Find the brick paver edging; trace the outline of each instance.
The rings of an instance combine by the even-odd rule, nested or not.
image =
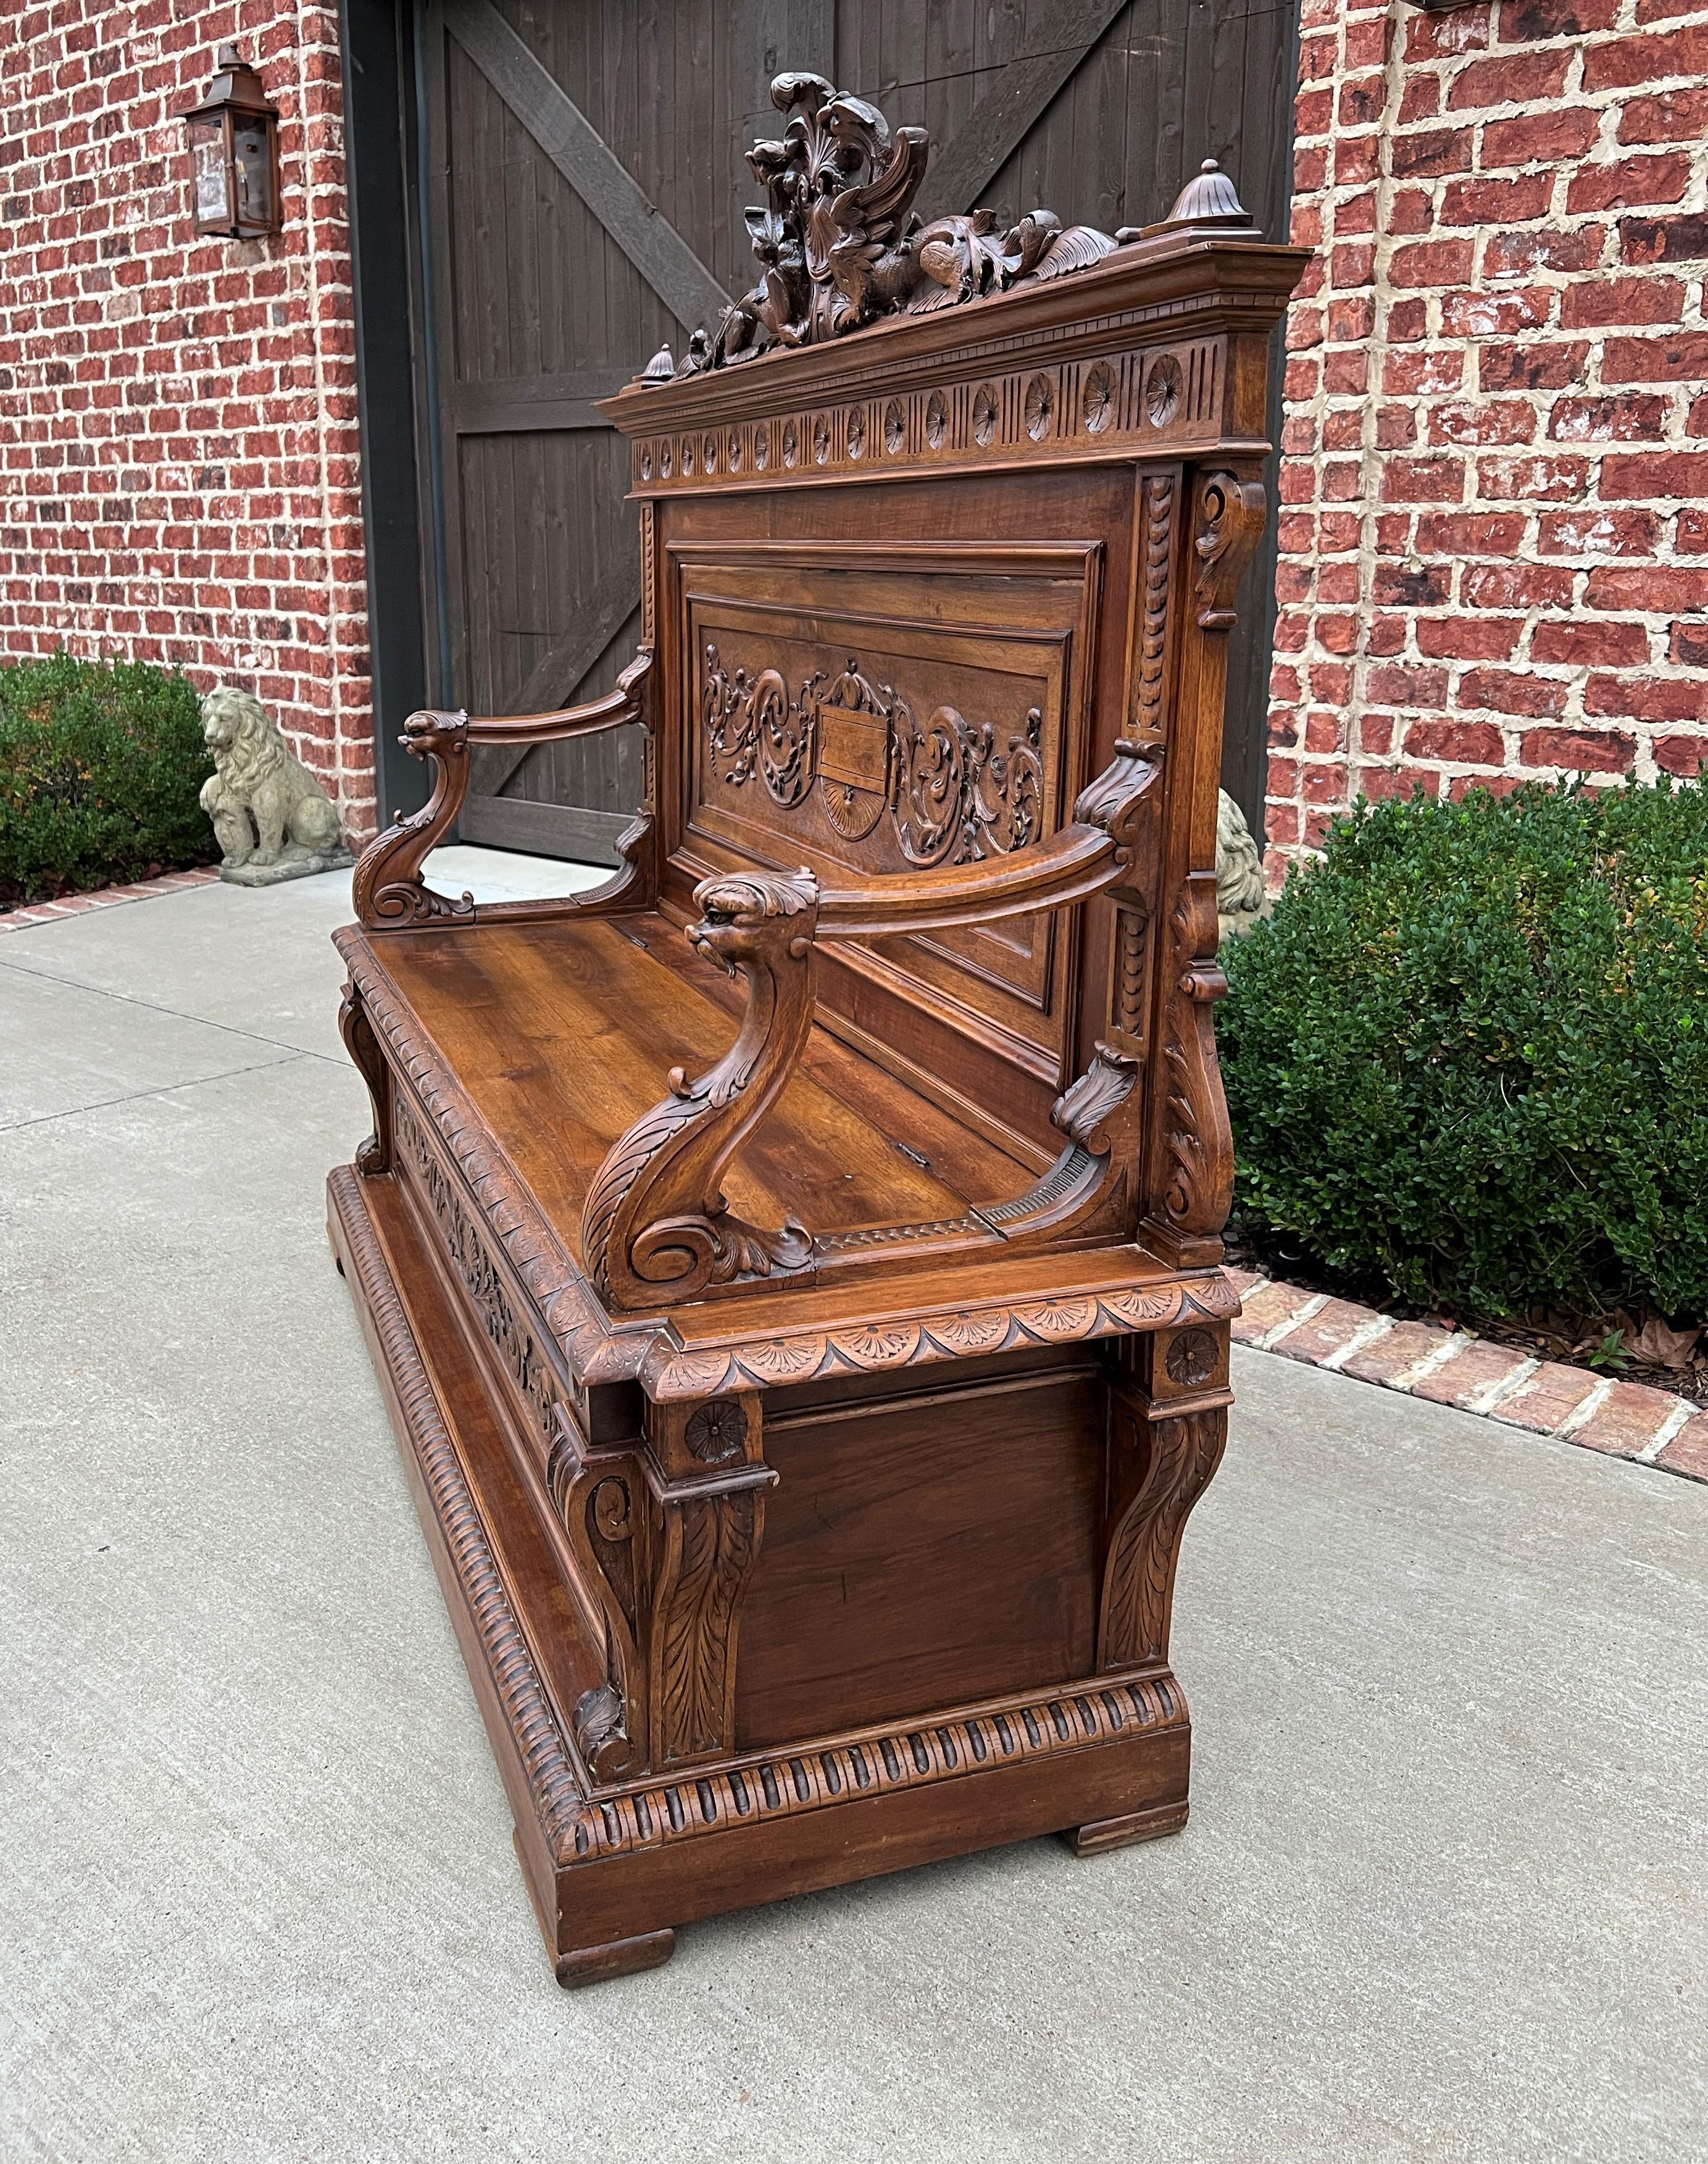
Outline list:
[[[1538,1360],[1508,1347],[1427,1322],[1394,1320],[1368,1307],[1234,1269],[1229,1274],[1244,1303],[1232,1332],[1239,1342],[1438,1403],[1449,1405],[1569,1442],[1708,1483],[1708,1412],[1674,1394],[1560,1363]]]
[[[172,872],[153,880],[73,894],[58,899],[0,913],[0,933],[9,932],[107,906],[138,901],[216,880],[219,875],[217,866]]]

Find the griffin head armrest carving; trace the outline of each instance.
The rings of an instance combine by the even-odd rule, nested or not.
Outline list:
[[[418,812],[396,818],[364,852],[353,875],[353,901],[361,924],[370,928],[397,928],[473,921],[477,911],[470,894],[453,901],[425,886],[420,873],[426,857],[445,840],[456,822],[469,787],[469,753],[472,748],[509,743],[531,745],[589,734],[632,722],[646,722],[644,693],[652,664],[652,649],[643,645],[604,698],[568,709],[520,717],[470,717],[466,712],[419,711],[409,716],[400,740],[413,757],[430,761],[434,784],[428,801]],[[650,824],[652,809],[650,781],[641,822],[624,834],[617,847],[631,867]],[[606,900],[610,889],[600,889],[594,898]]]
[[[629,1308],[691,1300],[741,1279],[809,1272],[815,1257],[811,1235],[794,1221],[770,1232],[739,1220],[725,1206],[720,1183],[730,1160],[785,1086],[813,1027],[815,940],[903,932],[1061,907],[1118,884],[1143,882],[1155,859],[1155,812],[1148,797],[1160,770],[1156,759],[1122,743],[1113,763],[1079,797],[1074,822],[1037,848],[993,864],[905,875],[866,889],[822,890],[813,874],[724,873],[700,883],[694,896],[703,914],[687,935],[698,951],[747,983],[747,1006],[736,1043],[713,1069],[692,1081],[678,1068],[668,1078],[670,1094],[613,1144],[590,1187],[583,1212],[582,1261],[594,1284],[612,1305]]]
[[[702,882],[694,895],[704,915],[688,934],[696,950],[747,984],[747,1009],[734,1045],[709,1073],[690,1080],[678,1067],[667,1077],[670,1094],[626,1132],[609,1151],[589,1190],[583,1211],[582,1260],[595,1286],[616,1306],[687,1300],[736,1278],[800,1268],[810,1259],[811,1239],[793,1222],[773,1232],[751,1226],[726,1211],[720,1187],[725,1167],[786,1084],[815,1018],[811,964],[820,890],[809,870],[791,874],[728,873]]]

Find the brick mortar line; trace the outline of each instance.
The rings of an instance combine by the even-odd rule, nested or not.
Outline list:
[[[1554,1431],[1562,1440],[1573,1441],[1580,1431],[1589,1424],[1611,1396],[1613,1386],[1613,1378],[1603,1377],[1598,1380],[1583,1400],[1567,1415]]]
[[[1453,1332],[1449,1335],[1444,1344],[1430,1351],[1391,1379],[1386,1386],[1410,1395],[1418,1383],[1428,1379],[1454,1362],[1475,1341],[1465,1333]]]
[[[1635,1462],[1647,1464],[1654,1463],[1663,1451],[1693,1416],[1695,1410],[1690,1401],[1680,1399],[1649,1444],[1637,1454]]]
[[[1544,1364],[1539,1358],[1527,1358],[1510,1374],[1472,1399],[1466,1409],[1481,1416],[1498,1416],[1497,1409]]]
[[[1281,1340],[1302,1324],[1315,1316],[1328,1305],[1328,1295],[1311,1296],[1298,1310],[1276,1326],[1257,1342],[1258,1350],[1271,1350]]]
[[[1527,1355],[1469,1332],[1454,1331],[1411,1364],[1390,1378],[1351,1376],[1411,1396],[1419,1383],[1451,1366],[1472,1347],[1480,1344],[1513,1353],[1514,1367],[1456,1410],[1558,1441],[1691,1479],[1703,1477],[1659,1462],[1665,1451],[1699,1416],[1708,1422],[1708,1410],[1680,1395],[1645,1385],[1630,1385],[1670,1405],[1652,1434],[1637,1448],[1619,1448],[1596,1443],[1590,1436],[1599,1416],[1620,1384],[1620,1378],[1593,1377],[1584,1396],[1552,1430],[1540,1430],[1507,1417],[1501,1409],[1524,1397],[1527,1387],[1547,1368],[1558,1368],[1572,1375],[1589,1372]],[[1256,1338],[1242,1342],[1253,1351],[1279,1351],[1285,1339],[1324,1311],[1331,1295],[1305,1294],[1302,1289],[1259,1274],[1243,1288],[1242,1303],[1270,1290],[1299,1298],[1301,1305]],[[1366,1310],[1366,1319],[1354,1325],[1344,1342],[1320,1355],[1293,1353],[1286,1356],[1327,1373],[1340,1373],[1351,1358],[1391,1335],[1397,1326],[1392,1317]]]
[[[1338,1372],[1345,1361],[1391,1332],[1394,1324],[1392,1317],[1377,1314],[1372,1322],[1360,1326],[1344,1345],[1338,1348],[1319,1363],[1328,1372]]]

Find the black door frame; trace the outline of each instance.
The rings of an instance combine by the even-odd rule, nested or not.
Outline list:
[[[422,545],[420,429],[415,396],[411,326],[416,319],[419,226],[413,119],[415,58],[413,10],[399,0],[340,0],[345,157],[351,243],[376,792],[380,824],[421,806],[427,795],[427,775],[397,741],[406,715],[443,696],[443,685],[431,682]]]

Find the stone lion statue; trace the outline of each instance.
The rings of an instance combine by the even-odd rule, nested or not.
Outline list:
[[[341,846],[338,812],[320,785],[291,752],[258,699],[237,686],[218,684],[202,698],[201,712],[206,743],[217,769],[201,790],[201,807],[209,816],[223,855],[222,873],[244,884],[264,883],[263,873],[275,879],[325,869],[349,860]]]
[[[1269,908],[1261,852],[1236,801],[1223,790],[1218,795],[1217,851],[1218,914],[1221,940],[1249,929]]]

